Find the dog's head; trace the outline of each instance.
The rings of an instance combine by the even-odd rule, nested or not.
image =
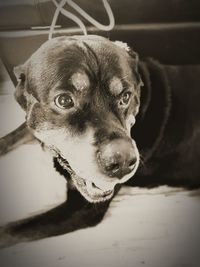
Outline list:
[[[26,114],[27,125],[35,137],[42,141],[48,147],[55,152],[61,165],[71,171],[73,181],[76,187],[88,201],[93,202],[104,201],[112,197],[115,185],[124,183],[134,175],[139,165],[139,154],[135,143],[130,136],[130,130],[134,123],[139,107],[140,88],[141,82],[137,68],[138,58],[136,53],[132,51],[124,44],[120,42],[112,42],[102,37],[96,36],[75,36],[71,37],[59,37],[45,43],[38,49],[24,65],[15,68],[15,73],[19,81],[16,90],[16,99],[25,110]],[[71,167],[67,166],[66,159]]]

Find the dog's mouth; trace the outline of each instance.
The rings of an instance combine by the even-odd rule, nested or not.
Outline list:
[[[110,199],[113,195],[114,193],[114,189],[110,190],[104,190],[99,187],[93,182],[83,178],[77,175],[76,173],[71,167],[68,161],[59,153],[53,149],[54,157],[54,158],[61,168],[65,170],[69,175],[73,184],[83,197],[90,202],[94,203],[103,202]]]

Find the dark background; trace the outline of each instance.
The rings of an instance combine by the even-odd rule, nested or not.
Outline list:
[[[116,22],[115,28],[109,32],[105,32],[97,30],[93,27],[79,15],[86,25],[90,26],[88,33],[104,35],[112,40],[120,40],[126,42],[131,46],[143,57],[151,56],[166,64],[195,64],[200,63],[200,0],[159,0],[110,0],[109,2],[112,8]],[[50,25],[55,11],[55,6],[51,1],[17,0],[0,1],[0,53],[6,67],[12,79],[15,83],[12,72],[13,67],[24,62],[43,42],[47,40],[48,29],[43,28]],[[108,24],[108,17],[100,0],[76,0],[77,3],[94,18],[103,24]],[[57,23],[62,29],[66,29],[65,34],[69,35],[82,33],[72,21],[60,14]],[[66,9],[76,14],[76,12],[66,5]],[[71,31],[70,27],[73,27]]]

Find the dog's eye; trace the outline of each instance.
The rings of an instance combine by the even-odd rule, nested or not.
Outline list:
[[[120,105],[127,105],[129,102],[131,94],[130,92],[126,92],[122,94],[120,101]]]
[[[69,109],[73,107],[74,106],[74,102],[71,96],[65,93],[58,95],[55,99],[54,101],[57,107],[64,109]]]

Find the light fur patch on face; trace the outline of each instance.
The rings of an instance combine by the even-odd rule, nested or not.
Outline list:
[[[119,95],[123,90],[123,85],[121,81],[118,77],[113,77],[110,82],[109,85],[110,92],[115,96]]]
[[[78,72],[76,73],[74,73],[71,78],[72,83],[75,88],[79,91],[83,91],[84,89],[88,88],[90,83],[89,80],[88,76],[84,73]]]

